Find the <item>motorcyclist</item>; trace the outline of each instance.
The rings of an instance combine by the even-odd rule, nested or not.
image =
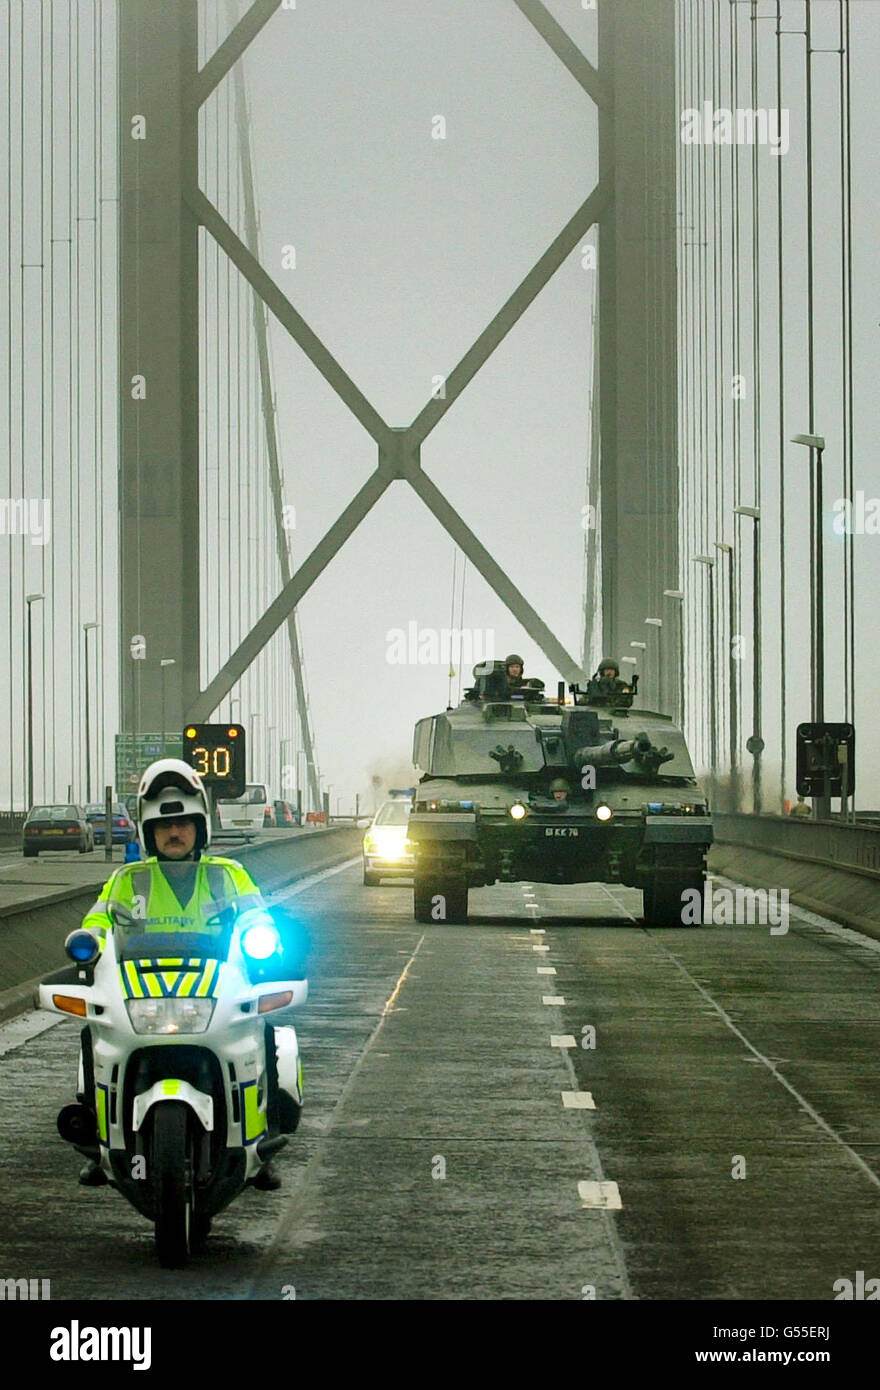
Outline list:
[[[136,822],[144,862],[127,863],[113,873],[81,924],[96,935],[102,951],[113,925],[112,909],[123,909],[136,919],[145,933],[214,931],[206,925],[209,918],[233,906],[237,912],[266,908],[265,900],[246,869],[236,861],[206,854],[211,838],[210,811],[206,792],[196,771],[182,760],[167,757],[151,764],[143,773],[138,790]],[[86,1082],[91,1070],[91,1037],[87,1027],[82,1034],[78,1095],[81,1104],[94,1105],[94,1089]],[[285,1094],[286,1132],[292,1132],[298,1121],[303,1096],[298,1082],[296,1095]],[[302,943],[286,941],[284,950],[300,959],[286,962],[287,978],[304,978]],[[107,1180],[99,1164],[90,1161],[79,1175],[81,1185],[100,1186]],[[268,1190],[280,1188],[280,1181],[269,1163],[262,1168],[253,1185]]]

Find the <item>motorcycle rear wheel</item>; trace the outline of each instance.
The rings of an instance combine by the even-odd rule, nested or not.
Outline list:
[[[193,1170],[191,1139],[189,1135],[188,1107],[180,1101],[163,1101],[155,1107],[153,1115],[149,1172],[152,1181],[155,1218],[155,1238],[159,1264],[165,1268],[182,1268],[189,1254],[192,1213],[191,1175]]]

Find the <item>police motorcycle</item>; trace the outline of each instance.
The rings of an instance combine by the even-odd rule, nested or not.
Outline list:
[[[59,1134],[101,1169],[108,1182],[154,1225],[159,1264],[179,1268],[208,1235],[212,1217],[229,1205],[260,1173],[298,1125],[302,1101],[302,1074],[295,1029],[271,1023],[281,1011],[306,1002],[308,986],[291,954],[278,910],[244,904],[207,902],[199,912],[199,930],[156,930],[111,896],[104,905],[113,925],[101,950],[100,932],[79,927],[64,942],[71,965],[46,977],[37,988],[35,1003],[41,1008],[84,1021],[77,1103],[63,1108],[58,1117]]]

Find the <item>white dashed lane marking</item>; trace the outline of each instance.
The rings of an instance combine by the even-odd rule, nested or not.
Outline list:
[[[622,1203],[617,1183],[613,1181],[578,1181],[578,1192],[581,1199],[582,1207],[593,1209],[622,1210]]]
[[[565,1000],[563,996],[551,995],[543,995],[542,1000],[543,1004],[549,1006],[562,1006],[565,1004]]]
[[[577,1047],[576,1040],[573,1035],[550,1035],[550,1043],[551,1047],[564,1048],[573,1048]]]
[[[585,1091],[563,1091],[561,1093],[564,1108],[579,1109],[596,1109],[595,1104],[591,1092]]]

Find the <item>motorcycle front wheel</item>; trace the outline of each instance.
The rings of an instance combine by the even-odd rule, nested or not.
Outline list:
[[[189,1134],[188,1107],[180,1101],[164,1101],[154,1107],[149,1170],[153,1188],[156,1248],[160,1265],[165,1268],[179,1268],[185,1265],[190,1248],[190,1234],[192,1218],[192,1199],[191,1176],[193,1171],[191,1141]]]

